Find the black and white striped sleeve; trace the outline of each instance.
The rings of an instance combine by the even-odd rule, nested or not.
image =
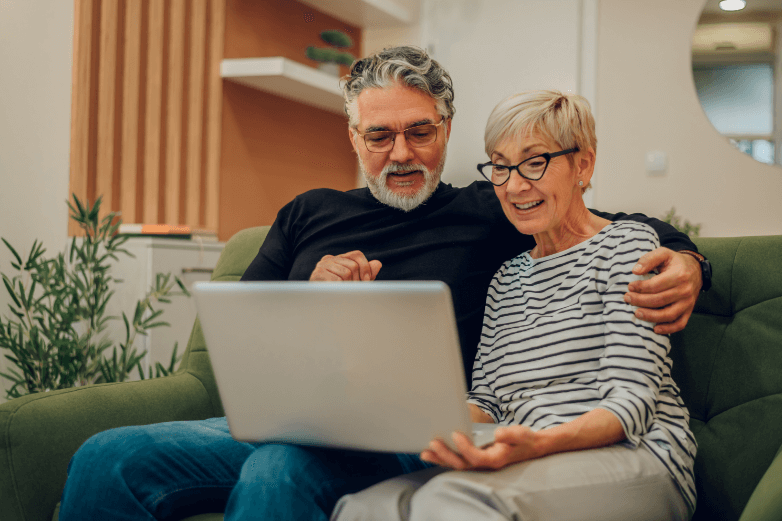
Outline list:
[[[616,239],[616,247],[610,261],[605,290],[602,294],[605,331],[605,349],[599,363],[598,381],[601,400],[598,406],[615,414],[623,426],[627,439],[633,446],[637,446],[654,421],[657,399],[664,374],[666,357],[670,346],[669,337],[654,333],[652,324],[634,317],[635,307],[625,302],[624,297],[630,282],[651,277],[634,275],[632,269],[642,255],[658,247],[659,242],[655,232],[646,226],[638,225],[636,229]]]

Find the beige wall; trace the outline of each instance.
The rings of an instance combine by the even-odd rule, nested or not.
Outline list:
[[[597,106],[598,161],[595,180],[595,207],[610,211],[638,211],[657,217],[675,205],[678,214],[693,222],[703,224],[701,236],[728,236],[782,234],[782,168],[760,164],[735,149],[713,129],[699,105],[691,76],[690,39],[704,0],[599,0]],[[664,151],[668,157],[668,172],[658,177],[647,176],[644,163],[646,151]]]
[[[50,253],[63,250],[67,239],[67,208],[65,201],[68,191],[71,66],[72,56],[73,2],[66,0],[1,0],[0,5],[0,118],[0,235],[17,248],[27,252],[36,238],[42,241]],[[11,256],[4,245],[0,244],[0,272],[9,272]],[[0,287],[0,314],[8,315],[8,298],[4,287]],[[0,355],[0,368],[5,368],[5,357]],[[0,402],[6,393],[0,388]]]

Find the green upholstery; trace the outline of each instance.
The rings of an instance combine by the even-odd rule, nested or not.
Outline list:
[[[692,415],[691,425],[700,445],[695,469],[699,497],[695,520],[769,521],[782,519],[782,320],[782,236],[764,237],[697,239],[698,248],[714,263],[713,289],[702,297],[686,330],[673,336],[674,375]],[[65,480],[68,460],[82,442],[95,433],[112,427],[172,420],[201,419],[223,414],[200,327],[197,320],[180,369],[177,375],[159,380],[92,386],[25,397],[0,405],[0,521],[42,521],[51,519]],[[227,243],[212,280],[237,280],[254,256],[266,233],[265,227],[241,231]],[[186,521],[221,521],[222,514],[205,514]]]
[[[695,472],[699,498],[694,520],[740,520],[782,519],[782,456],[778,455],[782,440],[782,236],[736,238],[703,238],[696,241],[699,248],[711,261],[714,267],[714,288],[701,297],[686,329],[672,337],[673,378],[678,383],[691,414],[691,428],[699,443]]]

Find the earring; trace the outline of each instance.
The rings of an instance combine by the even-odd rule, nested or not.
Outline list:
[[[581,186],[579,187],[583,186],[583,181],[579,181],[578,184],[578,186]]]

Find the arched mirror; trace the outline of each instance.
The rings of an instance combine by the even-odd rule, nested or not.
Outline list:
[[[705,114],[717,130],[739,149],[762,163],[782,165],[782,0],[707,0],[693,36],[692,47],[692,68],[696,90]]]

